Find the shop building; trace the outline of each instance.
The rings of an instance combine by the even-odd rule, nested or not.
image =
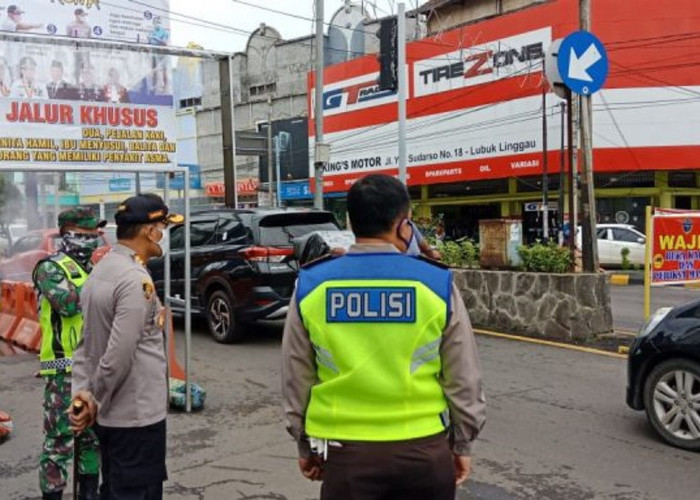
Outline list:
[[[578,0],[557,0],[522,2],[429,1],[430,8],[419,11],[427,17],[430,36],[407,45],[409,91],[407,132],[409,161],[408,184],[419,216],[442,215],[452,236],[475,236],[480,218],[521,217],[529,240],[541,236],[543,165],[543,114],[547,115],[548,151],[546,155],[552,223],[556,222],[560,191],[561,99],[548,92],[543,113],[543,60],[550,43],[578,29]],[[692,0],[681,0],[673,11],[652,0],[622,0],[593,11],[593,32],[604,42],[610,59],[610,73],[604,88],[594,98],[594,174],[599,221],[644,225],[644,207],[649,204],[666,208],[700,208],[700,180],[697,175],[700,152],[693,121],[700,111],[700,76],[690,55],[700,50],[700,20],[685,13],[697,8]],[[354,180],[370,172],[398,172],[397,94],[364,92],[375,82],[379,66],[373,56],[327,67],[324,76],[324,141],[331,143],[331,160],[324,177],[324,192],[346,192]],[[309,116],[310,147],[313,151],[313,115]],[[501,10],[478,10],[478,6],[501,6]],[[309,89],[313,88],[313,74],[309,77]],[[566,213],[568,197],[562,199]]]

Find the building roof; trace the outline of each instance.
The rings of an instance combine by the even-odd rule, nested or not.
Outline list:
[[[424,13],[429,12],[432,10],[437,9],[448,6],[454,4],[463,3],[467,0],[429,0],[413,12],[418,13]]]

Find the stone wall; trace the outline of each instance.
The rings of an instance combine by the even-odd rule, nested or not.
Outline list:
[[[612,331],[612,316],[609,278],[603,274],[556,274],[471,270],[454,270],[454,278],[469,311],[473,325],[478,328],[537,337],[546,337],[570,340],[586,340],[595,335]]]

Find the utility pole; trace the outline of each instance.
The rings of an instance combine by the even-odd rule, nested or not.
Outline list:
[[[219,61],[219,69],[221,104],[221,118],[222,134],[225,198],[225,205],[229,207],[238,208],[238,191],[236,153],[235,110],[233,55]]]
[[[547,85],[543,80],[542,91],[543,121],[542,119],[543,129],[543,170],[542,179],[543,201],[542,213],[543,217],[543,238],[546,242],[549,238],[549,190],[548,167],[548,146],[547,141],[548,137],[547,124],[547,102],[546,98],[547,90]]]
[[[590,94],[581,96],[581,118],[580,122],[582,142],[583,164],[583,170],[581,178],[582,214],[582,255],[584,272],[593,273],[598,272],[599,266],[597,239],[595,193],[594,188],[593,165],[592,132],[592,99]],[[591,32],[591,0],[580,0],[580,29]]]
[[[323,36],[324,30],[323,26],[324,20],[324,0],[315,0],[315,4],[316,18],[315,22],[316,34],[316,48],[315,97],[315,156],[314,168],[315,172],[314,179],[314,207],[317,209],[323,209],[323,172],[324,164],[321,160],[319,152],[320,145],[323,144],[323,82],[324,60],[324,43]]]
[[[405,4],[401,1],[398,5],[397,24],[397,49],[398,53],[396,70],[398,74],[398,119],[399,141],[399,179],[405,186],[407,183],[407,160],[406,127],[407,113],[406,109],[407,91],[406,58],[406,31]]]
[[[141,194],[141,180],[140,173],[136,171],[135,178],[135,194],[137,195]]]
[[[272,100],[270,95],[268,95],[268,114],[267,137],[267,157],[269,198],[270,200],[270,206],[274,206],[273,185],[273,155],[272,132]]]

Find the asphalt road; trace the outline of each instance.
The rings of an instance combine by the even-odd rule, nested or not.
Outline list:
[[[478,337],[488,403],[487,425],[475,449],[473,477],[467,487],[459,492],[458,499],[508,500],[513,499],[676,499],[697,498],[700,487],[700,454],[685,452],[663,445],[651,432],[643,415],[627,409],[624,402],[625,360],[488,337]],[[168,422],[169,444],[168,462],[170,478],[165,487],[167,499],[244,499],[303,500],[317,498],[319,485],[307,482],[296,471],[295,446],[284,432],[279,391],[279,328],[259,328],[252,339],[242,345],[224,346],[214,343],[203,330],[193,333],[193,378],[209,392],[205,410],[196,414],[171,413]],[[32,377],[37,364],[33,356],[0,358],[0,407],[15,417],[16,434],[0,448],[0,499],[5,500],[38,498],[37,465],[41,442],[41,381]],[[182,352],[183,342],[179,335],[177,349]]]
[[[640,285],[633,285],[629,286],[611,286],[611,293],[614,325],[616,329],[636,331],[644,325],[644,287]],[[680,287],[664,287],[662,288],[652,288],[651,292],[652,304],[652,312],[659,308],[678,305],[700,298],[700,289],[692,289]]]

